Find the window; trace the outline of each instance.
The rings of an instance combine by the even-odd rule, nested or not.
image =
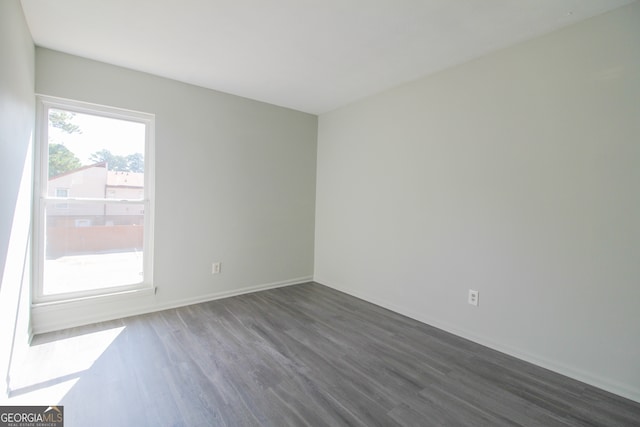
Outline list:
[[[89,227],[93,224],[92,223],[90,219],[75,219],[75,227]]]
[[[59,198],[68,198],[69,196],[69,189],[65,188],[57,188],[56,191],[55,196]],[[58,203],[55,205],[56,209],[68,209],[68,204],[66,203]]]
[[[153,186],[153,155],[154,115],[42,96],[38,100],[38,138],[37,165],[39,173],[36,182],[34,260],[34,303],[62,301],[152,288]]]
[[[65,188],[56,188],[56,192],[55,196],[58,197],[66,198],[69,197],[69,189]]]

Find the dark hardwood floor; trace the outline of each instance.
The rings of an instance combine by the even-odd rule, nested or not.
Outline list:
[[[36,337],[34,346],[121,328],[107,347],[91,365],[64,376],[77,380],[60,402],[65,408],[66,427],[127,426],[352,426],[625,426],[640,425],[640,403],[636,403],[532,365],[317,284],[311,283],[250,294]]]

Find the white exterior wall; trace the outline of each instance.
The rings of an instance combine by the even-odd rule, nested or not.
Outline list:
[[[105,193],[107,174],[107,169],[104,167],[92,167],[88,168],[83,168],[75,172],[71,172],[48,180],[48,186],[47,193],[49,197],[56,197],[56,189],[67,189],[69,198],[101,198],[105,197]],[[98,204],[77,204],[60,202],[62,203],[50,204],[47,213],[49,215],[59,216],[104,215],[104,205]]]

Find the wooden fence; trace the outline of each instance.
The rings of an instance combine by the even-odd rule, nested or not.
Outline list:
[[[65,227],[47,227],[46,252],[47,258],[54,258],[66,255],[73,255],[132,250],[141,250],[143,246],[143,235],[144,227],[140,225],[115,225],[109,226]]]

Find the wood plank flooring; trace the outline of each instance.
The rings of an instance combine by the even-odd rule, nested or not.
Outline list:
[[[622,398],[505,355],[315,283],[308,283],[225,299],[36,337],[34,347],[121,328],[94,363],[59,375],[77,380],[60,402],[65,407],[66,427],[131,426],[440,426],[640,426],[640,404]],[[37,369],[56,370],[54,352],[64,351],[61,344]]]

